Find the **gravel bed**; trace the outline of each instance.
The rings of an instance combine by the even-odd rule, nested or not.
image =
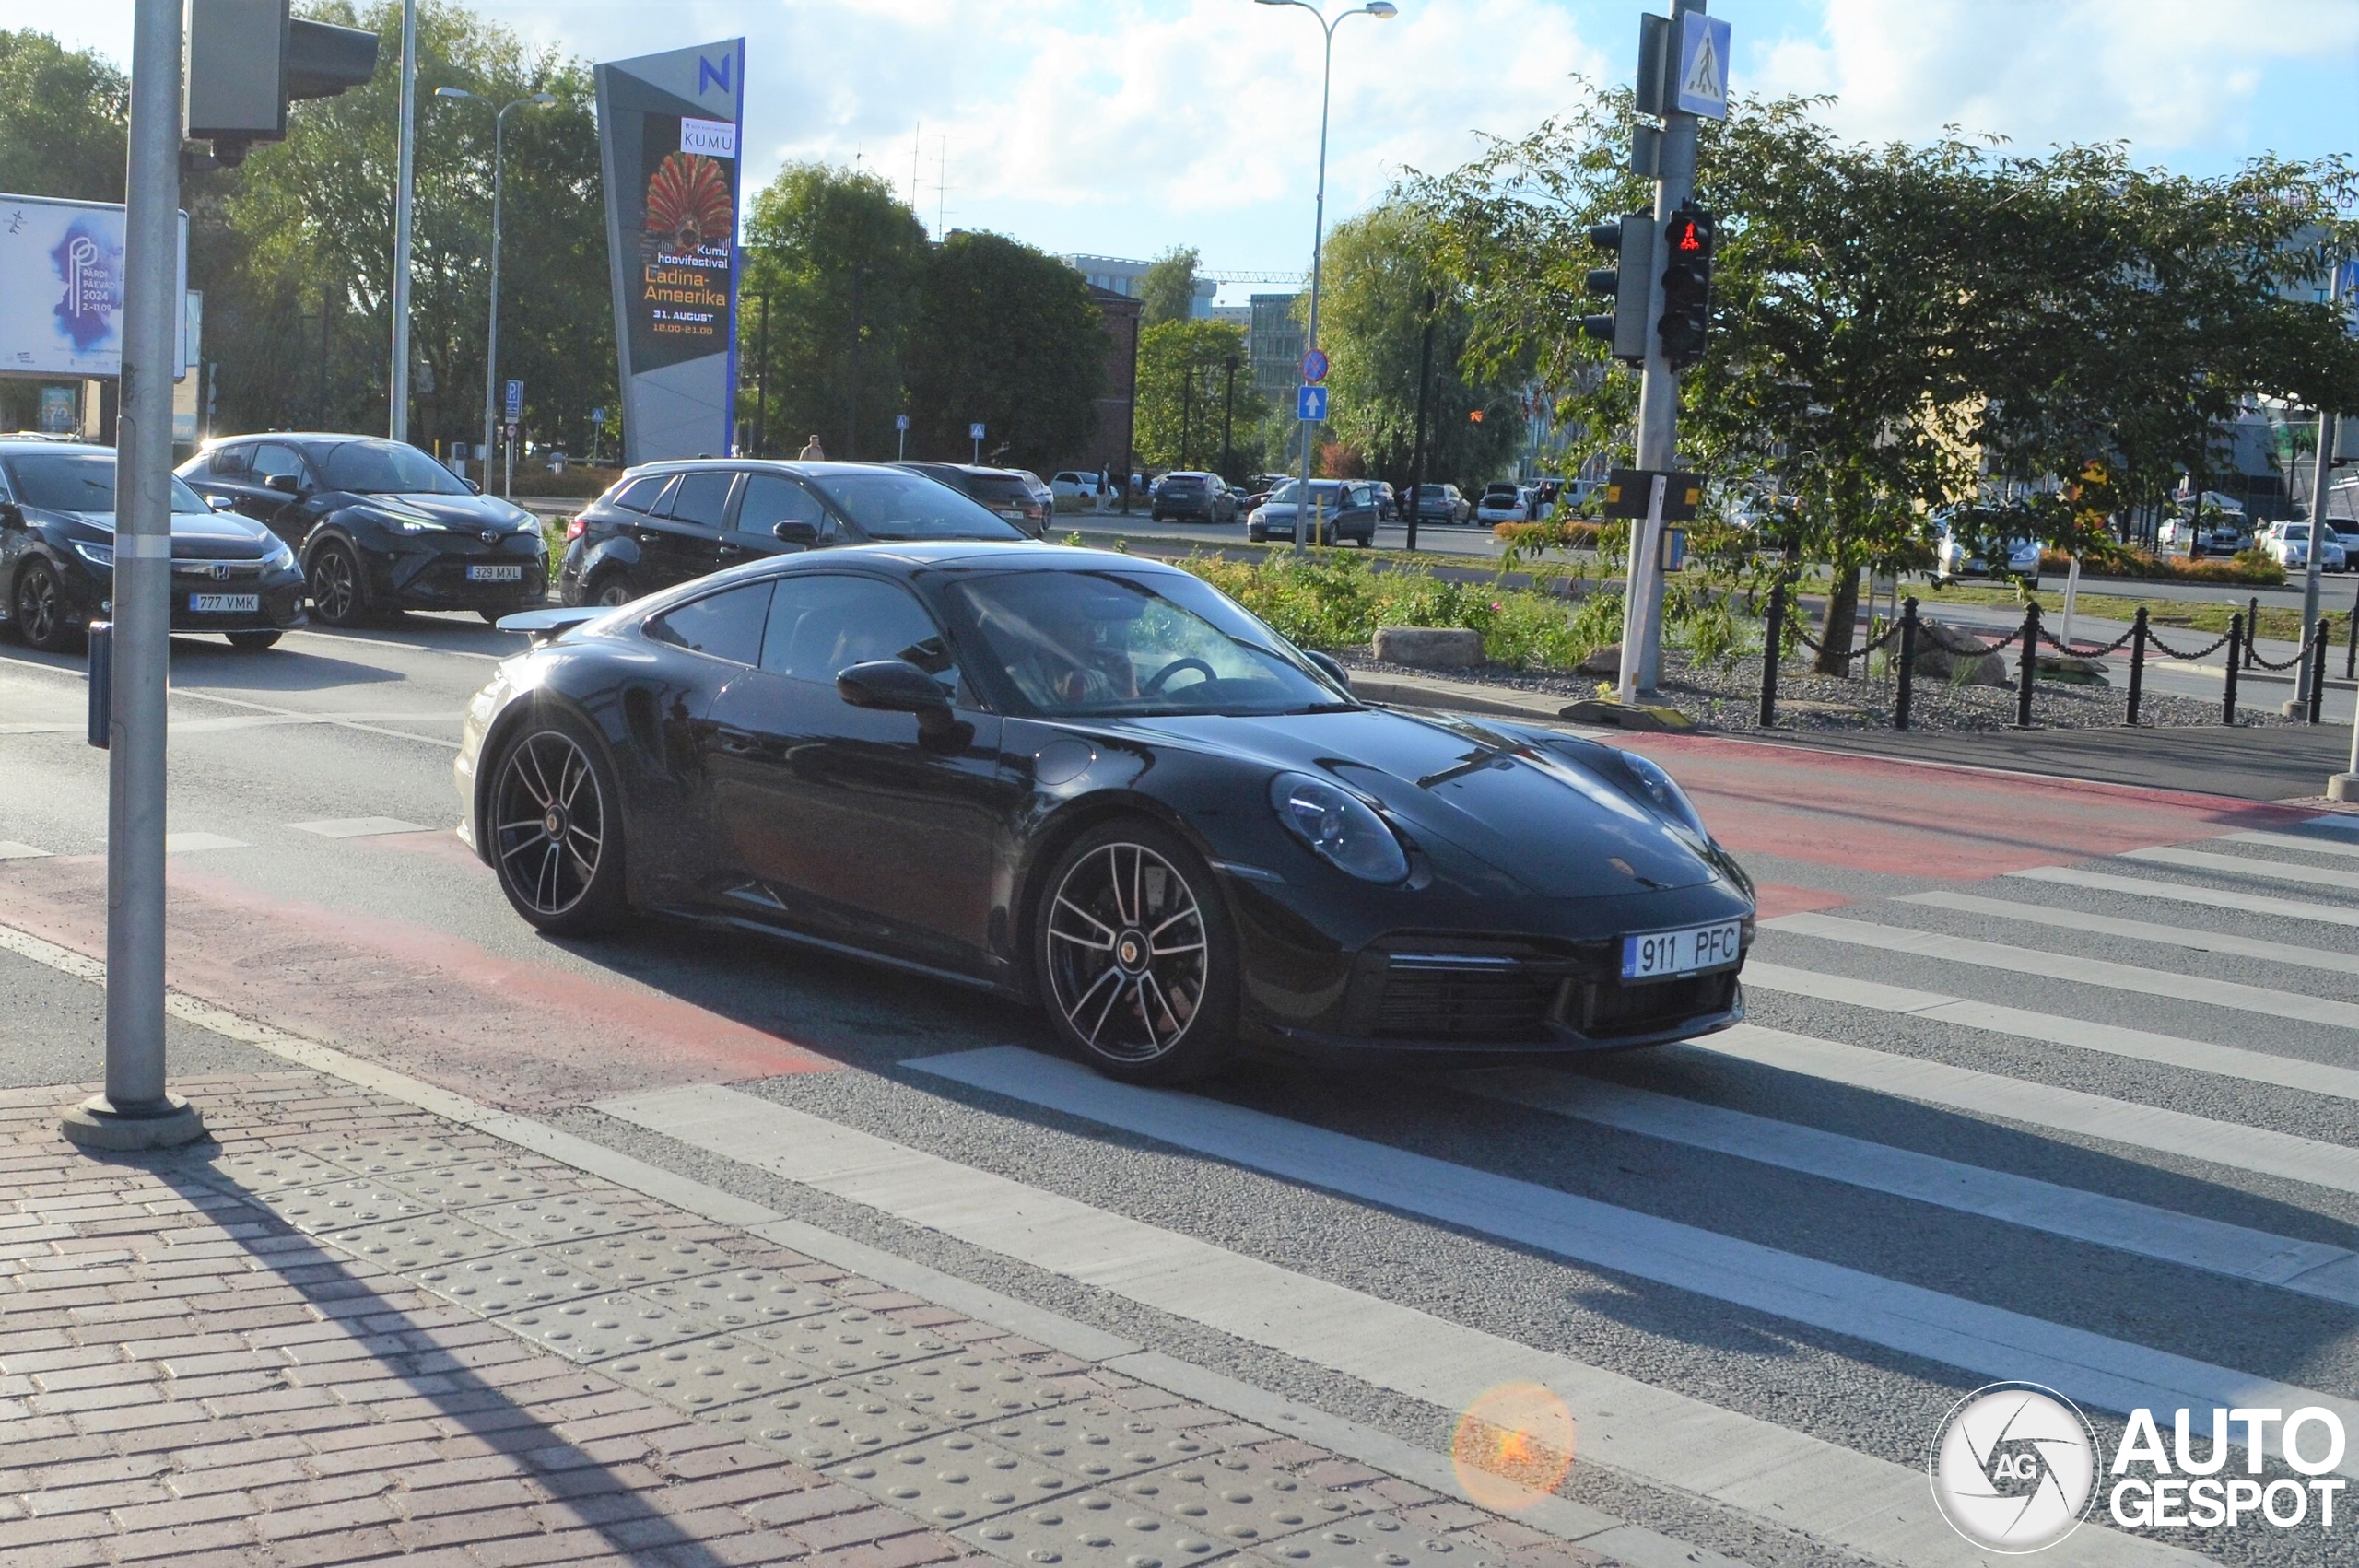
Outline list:
[[[1837,731],[1891,729],[1897,684],[1890,678],[1836,679],[1811,673],[1808,660],[1797,658],[1780,663],[1777,730]],[[1756,731],[1763,662],[1756,652],[1724,665],[1696,665],[1682,649],[1667,649],[1658,703],[1676,708],[1699,724],[1724,731]],[[1911,727],[1927,731],[1990,731],[2013,729],[2018,709],[2014,687],[1960,686],[1943,680],[1919,679],[1913,684]],[[1598,680],[1568,673],[1489,666],[1471,670],[1432,671],[1377,661],[1363,649],[1338,650],[1336,657],[1350,669],[1404,676],[1427,676],[1562,696],[1568,701],[1600,696]],[[2118,727],[2125,721],[2126,685],[2087,685],[2043,680],[2034,687],[2033,724],[2041,729]],[[2149,691],[2141,697],[2141,727],[2216,727],[2221,723],[2219,703]],[[2239,725],[2281,725],[2291,722],[2277,715],[2273,702],[2238,708]]]

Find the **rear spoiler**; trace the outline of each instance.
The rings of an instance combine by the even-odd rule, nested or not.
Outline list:
[[[569,608],[551,608],[523,612],[500,618],[495,625],[499,631],[528,635],[534,647],[548,642],[567,629],[607,614],[607,609],[594,606]]]

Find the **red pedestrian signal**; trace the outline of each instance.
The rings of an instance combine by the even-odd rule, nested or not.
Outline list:
[[[1709,325],[1711,268],[1716,228],[1711,215],[1684,205],[1669,221],[1665,228],[1666,263],[1662,272],[1663,310],[1657,328],[1663,355],[1673,370],[1684,369],[1702,360]]]

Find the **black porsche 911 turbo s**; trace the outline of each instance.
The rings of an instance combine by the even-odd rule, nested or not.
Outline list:
[[[757,931],[1035,1000],[1065,1043],[1103,1071],[1133,1082],[1176,1082],[1211,1071],[1236,1045],[1470,1060],[1644,1045],[1711,1031],[1743,1016],[1737,976],[1755,928],[1752,884],[1667,775],[1639,755],[1548,731],[1364,707],[1332,661],[1301,652],[1203,580],[1168,565],[1076,548],[968,543],[856,546],[754,562],[617,609],[537,610],[501,623],[537,638],[470,702],[455,772],[465,836],[524,919],[552,933],[597,930],[637,909]]]
[[[381,613],[406,610],[474,610],[488,621],[546,602],[548,588],[547,544],[538,521],[526,510],[480,491],[408,442],[355,436],[276,433],[216,440],[181,466],[177,474],[193,490],[270,529],[299,556],[314,614],[332,626],[355,626]]]
[[[112,614],[116,454],[111,447],[0,439],[0,616],[32,648],[64,652],[78,641],[89,623]],[[240,650],[260,650],[275,646],[283,631],[305,624],[305,584],[291,551],[264,528],[214,509],[176,480],[171,485],[170,626],[173,631],[219,633]]]

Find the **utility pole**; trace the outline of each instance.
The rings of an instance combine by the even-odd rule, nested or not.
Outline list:
[[[2313,674],[2310,649],[2319,614],[2321,563],[2325,539],[2328,488],[2331,477],[2333,454],[2338,438],[2338,419],[2332,412],[2321,411],[2318,422],[2318,445],[2313,474],[2309,540],[2306,556],[2301,643],[2295,698],[2283,711],[2291,718],[2306,713]]]
[[[1188,459],[1192,410],[1193,362],[1182,362],[1183,406],[1182,428],[1180,434],[1179,468],[1184,470],[1190,467]]]
[[[767,347],[769,296],[766,291],[757,296],[759,305],[756,367],[757,404],[755,417],[755,456],[767,456],[766,432],[768,351]]]
[[[1406,548],[1413,553],[1416,550],[1422,490],[1425,480],[1426,440],[1436,292],[1429,288],[1425,296],[1425,319],[1422,332],[1409,494],[1406,510]]]
[[[117,449],[113,669],[109,713],[109,800],[105,1089],[64,1113],[61,1130],[76,1143],[111,1149],[164,1148],[192,1141],[205,1133],[199,1113],[167,1089],[165,1026],[165,868],[168,650],[170,610],[172,365],[181,302],[176,296],[182,72],[182,0],[135,0],[127,164],[122,375]]]
[[[395,440],[407,440],[409,385],[409,314],[416,131],[415,101],[417,35],[416,0],[404,0],[400,78],[394,271],[392,292],[393,336],[390,394],[389,436]]]
[[[1226,380],[1224,417],[1222,477],[1226,483],[1233,472],[1233,423],[1235,379],[1240,365],[1239,356],[1231,351],[1225,358]]]

